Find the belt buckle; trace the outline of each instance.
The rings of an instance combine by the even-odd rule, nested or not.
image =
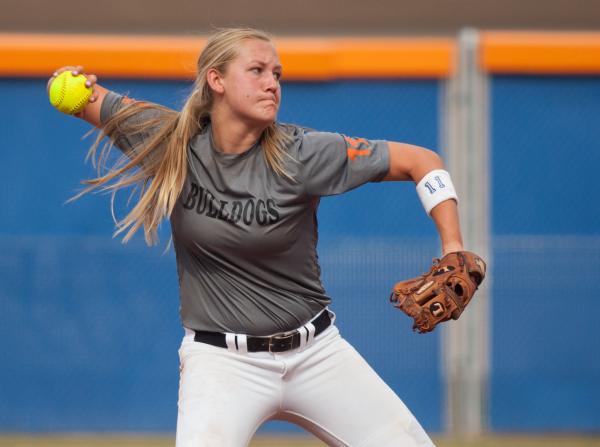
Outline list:
[[[283,352],[292,349],[293,345],[293,338],[297,331],[293,331],[295,332],[274,335],[269,338],[268,345],[268,352],[273,353]]]

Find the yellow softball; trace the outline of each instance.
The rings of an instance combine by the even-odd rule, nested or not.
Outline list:
[[[49,95],[50,103],[61,112],[68,114],[75,114],[81,112],[87,104],[92,93],[92,88],[84,86],[87,79],[82,73],[74,77],[71,71],[64,71],[57,76],[52,82],[49,89]]]

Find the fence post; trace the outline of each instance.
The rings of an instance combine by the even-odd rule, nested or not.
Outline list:
[[[489,307],[489,295],[491,288],[490,230],[489,226],[490,216],[490,178],[488,132],[489,123],[487,75],[479,68],[479,32],[474,29],[468,28],[460,31],[454,72],[448,82],[445,93],[443,138],[448,168],[452,175],[459,199],[459,211],[465,248],[478,254],[488,263],[488,275],[467,310],[458,321],[453,321],[444,325],[442,333],[442,361],[446,391],[445,414],[446,431],[454,436],[477,435],[486,431],[488,418],[488,394],[490,322]]]

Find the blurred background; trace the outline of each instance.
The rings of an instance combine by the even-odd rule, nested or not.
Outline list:
[[[0,112],[0,164],[4,186],[0,190],[0,445],[174,445],[179,361],[177,351],[183,333],[178,316],[178,284],[167,222],[161,230],[162,246],[147,248],[140,235],[127,245],[114,238],[109,195],[88,195],[74,203],[65,203],[95,171],[83,159],[94,137],[84,138],[90,126],[54,111],[44,89],[49,74],[60,65],[82,64],[110,89],[178,109],[189,92],[196,58],[206,36],[214,27],[249,25],[275,34],[284,69],[281,121],[363,137],[409,142],[436,150],[445,158],[461,197],[461,217],[466,245],[489,260],[489,276],[466,314],[430,335],[413,334],[408,318],[392,309],[387,300],[393,282],[421,273],[440,252],[436,232],[410,184],[370,184],[342,196],[323,199],[319,213],[320,257],[323,276],[342,332],[396,392],[441,445],[600,445],[600,327],[596,313],[600,272],[600,207],[596,198],[600,152],[600,2],[589,0],[507,1],[307,1],[290,4],[265,0],[220,2],[103,0],[81,6],[65,1],[3,0],[0,18],[0,92],[5,105]],[[314,438],[288,423],[270,422],[261,428],[254,445],[321,445]],[[117,213],[123,215],[126,192],[117,200]]]
[[[167,3],[160,0],[96,0],[91,10],[81,11],[76,9],[73,2],[58,0],[51,2],[43,0],[2,0],[3,11],[0,20],[0,29],[14,32],[33,31],[37,32],[152,33],[170,34],[205,33],[215,26],[235,26],[246,25],[266,29],[279,35],[338,35],[342,34],[375,35],[379,34],[402,35],[408,33],[432,35],[451,35],[466,26],[491,29],[582,30],[598,30],[600,18],[600,4],[594,0],[505,0],[501,2],[490,0],[422,0],[415,2],[404,0],[375,0],[368,2],[353,0],[305,0],[301,2],[280,2],[272,0],[230,0],[226,1],[210,0],[199,1],[185,0],[172,0]]]

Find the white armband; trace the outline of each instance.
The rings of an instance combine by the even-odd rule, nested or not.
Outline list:
[[[416,187],[418,195],[428,215],[435,206],[442,202],[453,198],[458,204],[458,199],[450,175],[447,171],[440,169],[436,169],[426,174],[419,182]]]

